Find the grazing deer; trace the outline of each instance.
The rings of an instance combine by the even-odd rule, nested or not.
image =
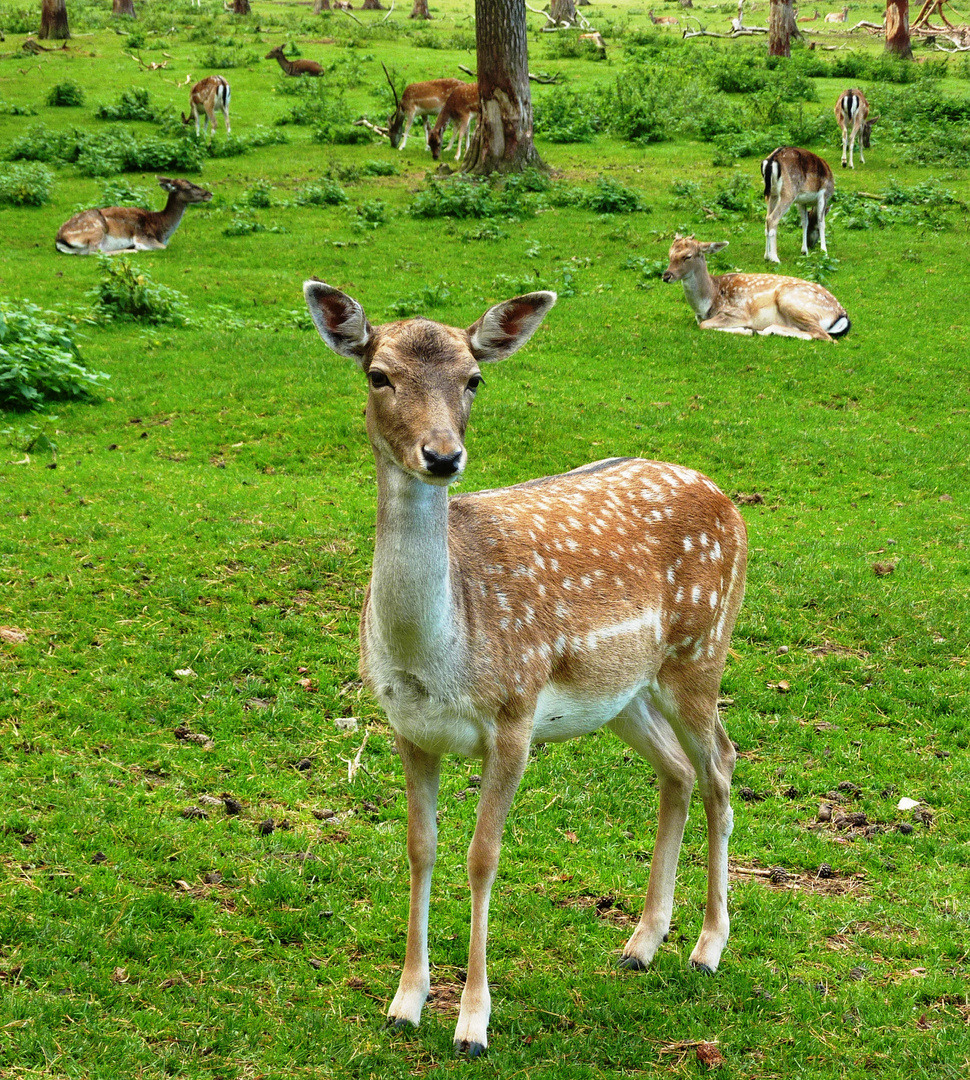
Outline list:
[[[61,253],[83,255],[99,252],[110,254],[164,249],[179,225],[187,206],[211,200],[212,193],[184,179],[158,177],[158,184],[169,193],[165,207],[160,211],[129,207],[111,207],[84,211],[75,215],[59,228],[55,241],[55,248]]]
[[[824,22],[829,23],[844,23],[847,18],[848,8],[845,6],[841,12],[833,12],[827,13],[824,17]]]
[[[589,41],[596,51],[599,59],[605,59],[607,46],[603,35],[597,31],[586,33],[578,35],[578,41]]]
[[[668,16],[655,17],[651,8],[648,12],[648,15],[651,21],[655,25],[679,26],[679,20],[674,17]]]
[[[728,936],[727,845],[733,819],[728,795],[736,753],[717,715],[718,690],[745,582],[745,525],[733,504],[711,481],[689,468],[619,457],[503,489],[448,496],[447,488],[466,468],[465,432],[483,364],[506,359],[529,339],[557,298],[553,292],[534,292],[493,306],[465,331],[419,318],[372,327],[358,302],[319,280],[303,286],[313,321],[328,347],[362,367],[369,384],[365,421],[377,464],[377,521],[372,575],[361,618],[361,674],[391,721],[406,779],[411,883],[406,958],[388,1023],[417,1026],[430,986],[427,930],[441,756],[451,752],[483,760],[477,819],[467,861],[471,898],[469,959],[455,1036],[456,1049],[475,1057],[486,1048],[490,1005],[486,963],[487,920],[505,821],[534,744],[564,741],[606,726],[651,763],[660,777],[657,837],[643,914],[622,955],[621,966],[638,970],[648,966],[669,931],[678,857],[692,789],[698,782],[708,823],[708,891],[703,929],[689,960],[699,971],[715,971]]]
[[[190,91],[190,116],[181,113],[182,124],[188,125],[194,118],[197,137],[200,133],[200,108],[206,117],[203,125],[210,136],[216,130],[215,112],[217,108],[223,113],[227,135],[231,132],[229,110],[231,91],[227,80],[220,76],[209,76],[196,83]]]
[[[284,49],[282,45],[274,48],[266,55],[265,59],[276,59],[285,74],[289,76],[297,76],[308,75],[312,77],[318,77],[322,75],[324,70],[321,64],[315,61],[301,58],[294,61],[287,59],[284,53]]]
[[[478,84],[469,84],[461,83],[449,95],[428,137],[428,145],[434,160],[440,160],[443,133],[448,123],[453,121],[452,143],[456,132],[458,145],[455,156],[456,161],[462,156],[463,140],[471,141],[468,136],[472,115],[478,115],[480,105]]]
[[[869,104],[861,89],[848,89],[841,94],[835,106],[835,116],[842,133],[842,167],[846,168],[848,151],[848,166],[854,169],[853,154],[854,146],[857,139],[859,143],[860,161],[865,164],[863,149],[870,147],[872,124],[879,120],[879,115],[869,118]]]
[[[404,150],[413,121],[418,117],[423,118],[427,145],[430,135],[429,117],[439,115],[452,91],[463,84],[459,79],[448,78],[410,84],[406,86],[400,97],[385,66],[384,70],[394,96],[395,110],[388,120],[388,132],[392,148]]]
[[[831,169],[825,161],[809,151],[793,147],[780,147],[761,163],[761,172],[764,179],[764,193],[767,200],[765,260],[780,263],[777,251],[777,228],[781,219],[794,202],[797,206],[801,221],[803,237],[802,254],[807,255],[817,242],[823,252],[827,252],[825,233],[825,219],[828,206],[834,192],[834,178]]]
[[[669,252],[669,266],[662,276],[665,282],[682,281],[686,297],[701,328],[744,334],[776,335],[830,341],[848,332],[850,323],[844,309],[832,294],[816,283],[770,274],[732,274],[710,275],[705,256],[727,248],[728,242],[705,243],[677,234]]]

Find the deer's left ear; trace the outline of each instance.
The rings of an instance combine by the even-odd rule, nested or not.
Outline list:
[[[723,241],[721,242],[714,242],[700,243],[699,245],[701,252],[705,255],[712,254],[720,251],[729,246],[729,241]]]
[[[467,330],[473,355],[481,362],[493,362],[505,359],[524,345],[536,330],[557,299],[556,293],[549,291],[539,291],[511,299],[492,307]]]
[[[360,304],[349,296],[317,279],[312,279],[304,282],[304,294],[312,319],[323,341],[337,354],[353,359],[361,366],[367,346],[373,335],[373,331]]]

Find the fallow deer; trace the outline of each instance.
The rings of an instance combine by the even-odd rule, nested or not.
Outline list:
[[[855,142],[859,142],[860,161],[865,165],[864,148],[870,148],[872,124],[878,120],[879,116],[869,117],[869,104],[861,89],[848,89],[841,94],[835,105],[835,116],[842,133],[842,167],[846,168],[848,155],[848,167],[854,168],[853,153]]]
[[[298,76],[307,75],[313,77],[318,77],[322,75],[324,70],[321,64],[315,61],[301,58],[294,61],[289,60],[285,55],[283,45],[274,48],[266,55],[265,59],[276,59],[286,76]]]
[[[761,163],[761,171],[764,181],[764,194],[767,201],[765,261],[780,262],[777,252],[777,230],[779,222],[793,203],[797,206],[802,226],[802,254],[807,255],[817,242],[823,252],[827,252],[825,233],[825,219],[835,186],[832,170],[823,159],[806,150],[793,147],[780,147]]]
[[[426,145],[430,137],[429,117],[439,115],[452,91],[463,84],[460,79],[448,78],[408,84],[400,97],[385,65],[384,70],[394,96],[395,110],[388,120],[388,132],[392,148],[404,150],[413,121],[419,117],[424,120]]]
[[[648,15],[651,21],[654,25],[679,26],[679,20],[671,16],[667,16],[655,17],[652,9],[648,11]]]
[[[231,91],[227,80],[220,76],[209,76],[196,83],[190,91],[190,116],[181,113],[182,124],[188,125],[194,118],[197,137],[200,133],[200,109],[205,115],[204,126],[208,134],[213,134],[216,128],[215,112],[217,108],[223,113],[227,135],[231,132],[229,110]]]
[[[812,22],[818,20],[820,17],[820,13],[816,7],[812,16],[805,15],[797,17],[796,22]]]
[[[824,22],[829,23],[844,23],[847,18],[848,8],[844,7],[841,12],[833,12],[827,13],[824,17]]]
[[[468,136],[472,115],[478,115],[480,105],[478,83],[470,84],[460,83],[449,95],[428,137],[428,145],[434,160],[440,160],[443,133],[449,122],[453,123],[452,142],[456,132],[458,145],[455,156],[456,161],[462,156],[463,142]]]
[[[682,281],[685,294],[701,329],[711,329],[742,334],[776,335],[830,341],[849,332],[850,322],[843,307],[830,292],[818,284],[795,278],[768,274],[736,274],[710,275],[705,256],[727,248],[728,242],[703,243],[677,234],[669,252],[669,266],[662,276],[665,282]]]
[[[212,193],[184,179],[159,177],[157,182],[168,194],[167,205],[160,211],[129,207],[111,207],[84,211],[75,215],[59,228],[55,241],[55,247],[60,253],[82,255],[99,252],[110,254],[164,249],[179,225],[187,205],[211,201]]]
[[[366,425],[377,463],[377,520],[372,575],[361,618],[361,675],[388,715],[404,770],[408,805],[407,848],[411,878],[406,956],[398,990],[389,1008],[390,1025],[418,1025],[429,990],[428,919],[441,756],[450,752],[483,760],[477,817],[467,861],[471,899],[470,954],[454,1040],[458,1051],[475,1057],[486,1048],[490,1005],[486,960],[488,911],[505,821],[534,744],[564,741],[606,726],[651,763],[660,778],[657,838],[642,917],[623,951],[620,966],[638,971],[650,963],[670,928],[677,862],[692,789],[698,782],[709,827],[707,911],[690,963],[701,972],[715,971],[728,935],[727,846],[733,820],[729,796],[736,753],[717,714],[718,689],[744,587],[746,554],[745,524],[731,501],[708,479],[689,468],[630,458],[612,458],[508,488],[448,496],[448,488],[466,469],[465,430],[484,364],[506,359],[529,339],[557,298],[553,292],[534,292],[493,306],[465,331],[420,318],[371,327],[359,302],[319,280],[303,286],[312,318],[326,345],[356,362],[368,378]]]

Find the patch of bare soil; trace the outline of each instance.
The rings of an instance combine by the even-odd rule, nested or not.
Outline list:
[[[759,881],[769,888],[792,891],[800,890],[819,895],[845,896],[861,894],[864,890],[866,875],[862,873],[846,874],[834,870],[827,864],[823,864],[815,872],[797,872],[778,867],[772,868],[744,867],[732,862],[729,866],[729,881],[748,881],[753,879]]]
[[[594,896],[587,894],[581,894],[574,896],[566,897],[554,902],[558,907],[594,910],[596,915],[613,925],[622,926],[635,925],[639,920],[639,916],[631,914],[619,907],[617,898],[611,895],[601,896]]]

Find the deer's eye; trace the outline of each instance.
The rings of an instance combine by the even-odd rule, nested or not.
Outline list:
[[[466,388],[474,394],[480,386],[484,384],[484,378],[480,375],[476,374],[469,379]]]
[[[369,372],[368,376],[371,387],[377,389],[388,387],[392,384],[386,374],[382,371],[375,369]]]

